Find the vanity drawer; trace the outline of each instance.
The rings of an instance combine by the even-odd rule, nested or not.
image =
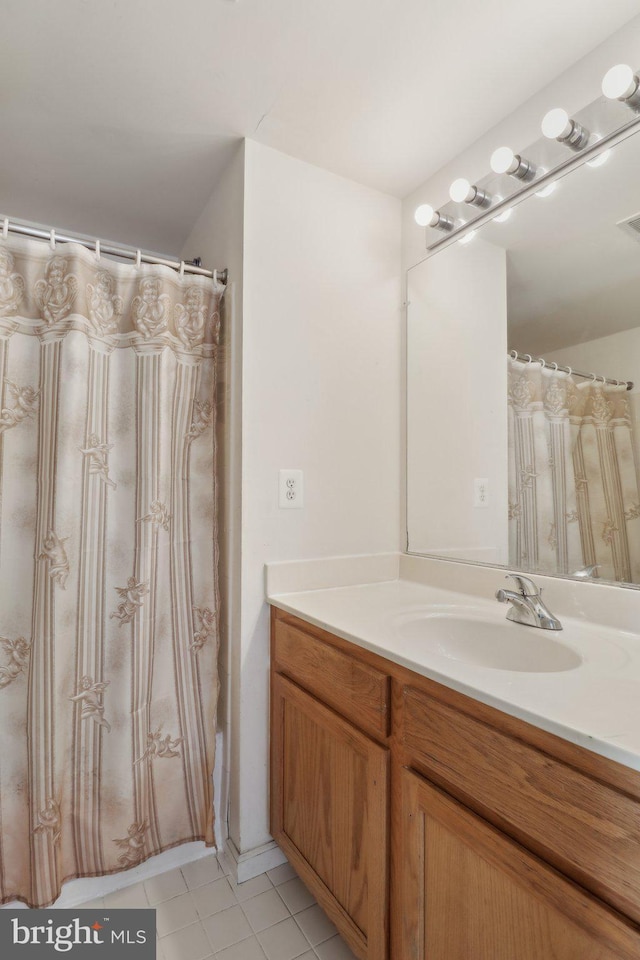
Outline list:
[[[404,686],[401,701],[400,739],[405,749],[407,765],[424,771],[477,812],[614,907],[640,923],[640,803],[619,790],[581,772],[521,740],[513,738],[411,686]],[[608,762],[603,758],[604,781]]]
[[[287,676],[362,729],[384,739],[388,736],[389,719],[390,679],[388,675],[348,655],[287,622],[276,619],[272,652],[274,670]]]

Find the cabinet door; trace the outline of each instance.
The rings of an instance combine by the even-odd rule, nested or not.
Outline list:
[[[398,861],[400,895],[398,915],[399,956],[404,960],[552,960],[634,960],[640,957],[640,935],[636,927],[456,801],[414,773],[402,769],[401,854]]]
[[[388,751],[376,743],[282,676],[274,674],[272,688],[272,772],[271,815],[273,836],[357,956],[365,960],[384,960],[387,955],[388,881]]]

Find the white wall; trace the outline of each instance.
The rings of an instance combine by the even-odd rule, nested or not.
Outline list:
[[[269,561],[398,550],[399,544],[400,460],[400,201],[250,141],[246,145],[243,361],[242,599],[238,697],[236,757],[239,777],[232,785],[230,833],[241,855],[267,842],[269,621],[264,597],[263,564]],[[284,510],[278,508],[278,470],[284,466],[304,470],[304,509]]]
[[[508,495],[506,369],[507,323],[506,255],[504,249],[477,239],[466,245],[454,244],[408,272],[408,311],[407,508],[410,551],[492,563],[508,563],[508,524],[506,506]],[[482,509],[474,504],[474,479],[487,480],[487,503]]]
[[[183,250],[185,256],[200,255],[207,265],[229,266],[231,280],[224,298],[227,306],[225,385],[219,399],[220,439],[226,477],[221,499],[221,598],[229,616],[222,634],[231,646],[221,651],[221,680],[230,675],[229,706],[222,691],[220,716],[228,725],[229,761],[229,832],[234,854],[244,860],[269,845],[268,800],[268,714],[269,618],[264,596],[264,562],[398,550],[401,456],[400,201],[247,140],[214,192]],[[304,509],[285,511],[278,507],[278,470],[286,466],[304,470]]]

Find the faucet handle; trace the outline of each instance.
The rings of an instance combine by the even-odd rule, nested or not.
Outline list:
[[[519,574],[514,574],[510,573],[504,578],[512,578],[515,580],[518,591],[525,597],[533,597],[541,595],[541,589],[530,579]]]

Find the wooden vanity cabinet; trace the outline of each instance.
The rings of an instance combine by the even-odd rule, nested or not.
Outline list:
[[[272,613],[272,709],[271,814],[273,836],[358,957],[367,960],[640,960],[640,774],[432,681],[276,609]]]
[[[389,751],[385,737],[388,721],[389,678],[280,617],[274,620],[272,639],[271,730],[271,832],[296,870],[357,956],[363,960],[384,960],[388,957]]]
[[[469,700],[434,684],[427,690],[413,682],[400,687],[395,716],[400,761],[448,793],[562,873],[623,914],[640,923],[640,775],[531,726],[484,707]]]
[[[515,842],[415,773],[403,768],[401,831],[402,855],[400,941],[398,956],[405,960],[561,960],[616,960],[639,957],[640,939],[618,916]]]

